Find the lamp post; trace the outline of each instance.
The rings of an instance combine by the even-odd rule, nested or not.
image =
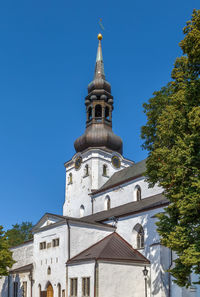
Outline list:
[[[147,297],[147,279],[148,271],[146,267],[146,265],[143,270],[143,273],[145,281],[145,297]]]

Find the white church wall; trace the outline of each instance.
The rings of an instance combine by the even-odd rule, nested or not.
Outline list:
[[[65,273],[66,269],[65,264],[68,258],[67,240],[68,230],[66,223],[60,226],[55,227],[54,228],[52,224],[49,229],[43,230],[34,234],[34,272],[33,277],[35,281],[34,283],[33,290],[34,293],[33,296],[37,297],[39,290],[39,285],[41,285],[41,291],[46,290],[47,283],[49,282],[52,284],[53,288],[56,292],[54,296],[56,297],[57,291],[57,286],[59,282],[61,285],[61,289],[65,289],[66,283],[65,285],[65,280],[66,276]],[[52,247],[53,239],[56,239],[59,238],[59,246]],[[46,248],[41,250],[40,245],[41,242],[46,242]],[[52,271],[48,275],[48,267]]]
[[[15,269],[19,267],[27,265],[33,263],[33,241],[29,241],[17,246],[10,249],[11,250],[13,259],[17,262],[12,266],[12,269]]]
[[[65,202],[63,208],[63,215],[68,216],[76,217],[80,217],[80,208],[83,204],[84,208],[84,215],[88,215],[92,213],[92,208],[91,199],[89,195],[88,195],[92,190],[96,190],[102,186],[115,172],[120,170],[132,164],[132,161],[127,160],[123,158],[120,154],[116,154],[121,158],[121,168],[116,168],[112,165],[111,160],[113,154],[103,150],[99,149],[90,149],[85,152],[81,154],[76,154],[73,159],[65,164],[66,168],[66,181],[65,198]],[[82,161],[81,165],[79,169],[75,169],[74,161],[78,156],[82,156]],[[107,167],[107,172],[106,177],[103,173],[103,167],[105,164]],[[88,175],[85,175],[86,171],[85,166],[88,165]],[[70,173],[72,176],[72,180],[70,180]]]
[[[133,229],[138,223],[143,227],[144,233],[144,249],[138,249],[138,251],[144,255],[152,263],[151,268],[151,291],[154,292],[154,296],[158,297],[162,297],[166,296],[165,293],[165,289],[168,284],[168,279],[164,272],[164,267],[169,267],[168,262],[169,264],[169,252],[162,253],[160,249],[160,243],[159,245],[160,240],[159,236],[157,232],[155,223],[157,219],[155,218],[155,214],[160,212],[164,209],[160,208],[155,209],[144,212],[138,214],[134,214],[127,217],[122,217],[118,219],[117,226],[117,231],[119,235],[120,235],[134,247],[132,248],[137,248],[137,239],[136,241],[137,233]],[[162,261],[164,263],[161,263],[161,257],[164,257]],[[106,223],[113,223],[110,221]]]
[[[33,241],[29,241],[11,248],[12,254],[13,259],[16,261],[13,265],[11,269],[15,269],[33,263]],[[13,283],[14,281],[18,282],[18,297],[22,296],[22,287],[23,281],[27,281],[28,289],[27,293],[27,297],[29,297],[30,296],[29,287],[30,282],[29,277],[29,273],[21,273],[19,274],[12,274],[9,278],[9,284],[10,296],[14,296],[12,295],[13,289]],[[1,297],[8,297],[8,277],[3,277],[0,281],[0,287]]]
[[[70,224],[71,229],[70,233],[71,241],[70,239],[71,251],[71,257],[73,257],[100,240],[107,236],[114,231],[113,227],[108,229],[109,228],[102,227],[102,228],[90,225],[91,226],[85,226],[77,224]]]
[[[159,236],[156,230],[156,226],[155,223],[156,221],[155,214],[161,212],[163,208],[156,208],[158,209],[154,209],[147,211],[127,216],[128,217],[121,217],[119,218],[116,226],[117,226],[117,231],[119,235],[120,235],[134,247],[132,248],[136,248],[136,235],[134,232],[133,228],[138,224],[142,226],[144,231],[145,247],[144,249],[140,250],[145,256],[148,256],[150,244],[151,245],[160,241]],[[105,223],[113,224],[113,221],[107,221]]]
[[[115,263],[105,262],[103,263],[99,263],[99,296],[108,297],[124,296],[129,297],[138,297],[145,296],[145,284],[143,272],[144,266],[138,266],[129,264],[121,263]],[[149,281],[147,279],[147,296],[150,297]],[[149,280],[149,275],[148,278]]]
[[[128,203],[135,201],[136,201],[135,189],[138,185],[141,189],[141,198],[144,199],[149,197],[163,192],[162,188],[156,186],[152,188],[148,188],[148,184],[145,180],[145,177],[140,177],[138,178],[133,180],[129,182],[101,193],[94,195],[92,199],[94,200],[94,213],[99,212],[105,210],[105,200],[108,195],[110,198],[111,208],[112,208]]]
[[[90,297],[94,297],[94,269],[95,265],[94,261],[89,261],[91,262],[86,262],[78,264],[75,264],[68,266],[68,296],[72,296],[70,294],[70,279],[73,278],[77,278],[78,284],[78,289],[77,287],[78,292],[77,297],[81,297],[83,296],[82,291],[82,278],[85,277],[89,277],[90,279]]]

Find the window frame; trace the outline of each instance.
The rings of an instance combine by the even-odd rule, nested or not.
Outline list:
[[[52,239],[52,247],[58,247],[60,245],[60,241],[59,237],[57,238]]]
[[[77,297],[78,295],[78,278],[70,278],[70,297]]]
[[[107,177],[108,177],[108,165],[107,164],[103,164],[102,176]]]
[[[104,203],[104,209],[106,210],[110,210],[111,208],[111,200],[109,195],[106,195]]]
[[[85,297],[89,297],[90,295],[90,277],[82,277],[82,296]]]
[[[47,244],[46,246],[46,241],[42,241],[44,242],[40,242],[39,247],[40,250],[42,250],[46,249]]]

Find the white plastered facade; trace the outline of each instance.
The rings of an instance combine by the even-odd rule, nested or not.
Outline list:
[[[70,218],[67,216],[57,216],[49,214],[45,215],[39,222],[34,232],[34,238],[32,242],[29,242],[12,249],[14,259],[17,261],[11,269],[15,269],[33,263],[32,280],[30,278],[30,272],[24,272],[11,274],[9,278],[9,291],[8,288],[8,277],[0,279],[1,297],[13,297],[13,282],[18,280],[18,297],[23,296],[22,286],[23,282],[27,282],[27,297],[39,297],[40,290],[45,293],[49,283],[53,286],[54,297],[59,297],[58,292],[58,284],[61,284],[61,293],[70,295],[70,278],[78,278],[78,297],[82,297],[81,284],[82,277],[90,277],[90,296],[94,297],[94,274],[95,264],[93,260],[85,263],[77,263],[77,265],[69,265],[66,269],[66,263],[70,256],[72,258],[92,245],[100,241],[111,233],[115,231],[136,249],[136,234],[133,227],[139,223],[144,229],[145,247],[138,251],[147,258],[151,263],[148,267],[148,273],[147,292],[148,296],[163,297],[169,297],[169,288],[171,297],[195,297],[199,296],[199,287],[197,286],[188,289],[180,288],[174,284],[166,271],[170,265],[171,254],[169,250],[161,246],[155,223],[156,221],[155,214],[162,211],[162,208],[157,208],[125,216],[119,217],[113,228],[113,219],[104,221],[105,225],[97,223],[89,223],[81,220],[79,212],[79,206],[81,202],[87,205],[86,200],[87,196],[89,206],[91,202],[91,181],[90,188],[86,189],[82,188],[79,193],[79,200],[76,192],[76,188],[68,190],[71,185],[66,184],[66,200],[68,204],[64,203],[64,215],[66,215],[66,207],[74,211],[74,215],[77,219]],[[99,273],[98,288],[99,296],[115,297],[117,291],[120,297],[123,291],[126,296],[142,297],[142,292],[144,292],[144,277],[142,271],[145,265],[130,265],[130,263],[115,263],[103,262],[98,264]],[[134,190],[137,185],[141,187],[142,200],[162,192],[162,188],[157,187],[149,189],[144,177],[138,177],[130,181],[119,186],[94,195],[94,214],[104,210],[104,199],[108,194],[111,199],[111,208],[135,201]],[[83,174],[85,164],[92,162],[92,156],[90,159],[91,150],[83,159],[83,163],[77,172],[73,167],[74,173],[74,183],[77,188]],[[97,168],[102,168],[102,164],[109,163],[107,152],[105,152],[105,160],[103,160],[102,154],[99,162],[96,163],[99,155],[99,149],[92,152]],[[59,238],[59,245],[53,248],[53,239]],[[46,248],[41,250],[39,244],[46,241]],[[102,176],[98,172],[100,181],[99,186],[103,184]],[[111,164],[109,168],[110,176],[114,171]],[[92,171],[89,171],[89,175],[88,179],[92,180]],[[52,271],[48,275],[48,267]],[[70,193],[70,199],[67,198]],[[81,199],[83,194],[83,202]]]

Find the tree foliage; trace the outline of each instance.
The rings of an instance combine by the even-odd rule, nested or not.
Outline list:
[[[8,240],[6,236],[2,226],[0,226],[0,277],[7,275],[8,275],[8,268],[11,268],[14,263],[13,259],[12,258],[12,254],[10,250],[9,249],[9,245]]]
[[[8,239],[9,244],[10,246],[14,246],[22,243],[28,240],[32,239],[32,232],[31,232],[33,225],[31,222],[23,222],[20,224],[11,225],[14,227],[8,230],[7,229],[6,235]]]
[[[175,278],[178,285],[183,286],[190,286],[190,273],[194,272],[200,276],[200,10],[194,10],[190,21],[188,21],[183,31],[185,35],[183,40],[179,44],[183,52],[183,56],[177,58],[171,75],[172,79],[167,86],[154,93],[154,97],[150,99],[148,103],[144,105],[144,110],[147,116],[147,121],[146,125],[142,127],[142,137],[144,141],[143,147],[148,150],[147,169],[147,179],[151,187],[158,183],[164,190],[165,196],[169,199],[170,203],[163,213],[158,215],[159,219],[157,224],[162,244],[176,252],[177,256],[173,267],[170,271]]]

